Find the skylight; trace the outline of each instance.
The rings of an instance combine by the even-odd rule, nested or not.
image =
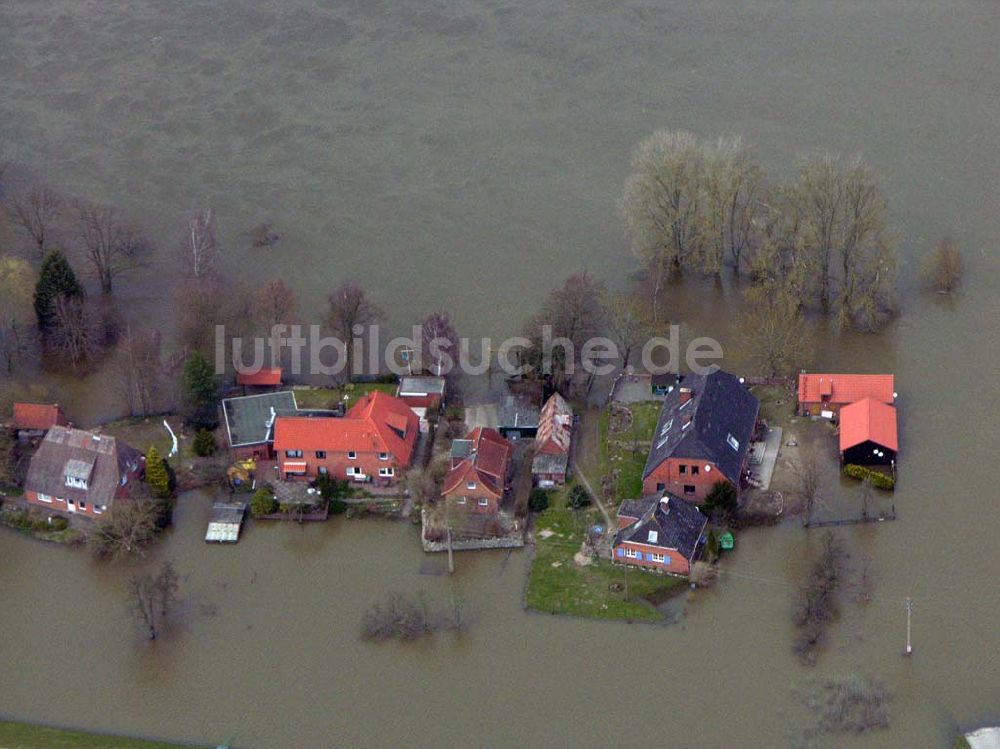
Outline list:
[[[673,419],[671,418],[664,424],[660,431],[660,435],[663,436],[667,434],[671,428],[673,423]]]
[[[727,435],[727,442],[734,451],[738,451],[740,444],[738,440],[737,440],[731,433]]]
[[[654,530],[650,530],[648,533],[648,543],[657,543],[658,539],[658,531]]]

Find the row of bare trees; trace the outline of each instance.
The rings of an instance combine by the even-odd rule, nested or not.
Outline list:
[[[895,311],[896,249],[886,229],[887,202],[873,170],[858,157],[849,158],[823,153],[801,159],[795,179],[784,182],[768,181],[753,152],[739,136],[706,143],[688,132],[658,131],[637,145],[620,206],[632,247],[650,278],[654,317],[660,318],[665,283],[670,276],[689,272],[718,276],[726,266],[750,276],[755,301],[779,300],[798,309],[814,309],[837,316],[843,325],[873,331]]]

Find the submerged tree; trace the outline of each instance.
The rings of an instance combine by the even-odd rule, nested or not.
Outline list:
[[[371,300],[363,287],[353,282],[346,282],[336,289],[329,297],[329,306],[328,323],[333,332],[346,347],[346,357],[345,376],[348,380],[355,372],[353,342],[355,338],[364,334],[365,329],[381,321],[384,316],[380,307]]]
[[[138,622],[147,629],[150,641],[156,639],[166,623],[168,615],[178,599],[179,589],[179,577],[170,561],[162,563],[159,573],[154,576],[146,573],[131,579],[129,586],[129,591],[134,613]]]
[[[76,204],[78,239],[84,255],[88,260],[104,294],[112,293],[115,281],[122,275],[138,266],[147,244],[145,239],[136,228],[120,220],[114,209],[81,201]]]
[[[62,213],[63,201],[53,189],[43,186],[36,186],[28,190],[13,195],[9,202],[9,213],[15,225],[23,231],[36,245],[40,256],[44,255],[53,228]]]
[[[921,264],[921,275],[924,282],[929,288],[940,293],[949,293],[955,290],[960,284],[964,275],[965,266],[963,256],[957,245],[949,239],[944,239],[939,242],[925,256]]]
[[[624,292],[611,292],[602,294],[602,302],[605,323],[611,338],[617,347],[623,367],[628,367],[631,362],[633,352],[642,347],[653,331],[652,320],[644,300],[635,294]]]
[[[87,545],[95,556],[116,559],[131,556],[140,555],[145,547],[154,539],[160,526],[159,522],[161,509],[152,498],[135,495],[125,500],[117,501],[96,520],[90,526],[87,533]]]
[[[47,353],[74,367],[93,357],[99,351],[102,334],[102,326],[92,310],[81,297],[59,295],[53,301],[51,312],[51,319],[45,338],[45,347]]]
[[[421,325],[421,342],[420,365],[435,374],[454,377],[459,374],[458,366],[459,350],[459,338],[449,314],[443,311],[438,311],[426,316]]]
[[[59,250],[52,250],[43,259],[34,293],[34,308],[39,328],[44,333],[51,329],[53,321],[53,308],[57,297],[82,297],[83,290],[65,255]]]
[[[114,372],[115,381],[131,416],[141,416],[153,413],[158,402],[162,383],[161,338],[158,330],[139,330],[128,327],[119,344]]]
[[[189,274],[195,278],[202,278],[211,272],[215,264],[217,255],[219,250],[217,242],[214,215],[211,209],[202,209],[193,213],[188,220],[179,247],[179,252],[183,266]]]
[[[202,354],[196,351],[189,356],[184,367],[182,379],[182,388],[183,412],[186,423],[198,429],[215,429],[218,425],[217,405],[218,397],[218,383],[211,367]]]
[[[769,302],[754,304],[742,320],[743,336],[749,357],[757,366],[760,373],[768,377],[794,374],[807,364],[811,353],[811,345],[803,315],[795,301],[787,297],[780,297]]]
[[[29,264],[25,260],[9,256],[0,256],[0,361],[8,374],[12,374],[15,366],[28,345],[28,332],[32,315],[32,297],[31,290],[34,285],[34,275]]]

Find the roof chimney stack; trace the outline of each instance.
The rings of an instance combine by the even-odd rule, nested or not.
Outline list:
[[[679,390],[679,394],[678,399],[680,404],[683,404],[689,401],[693,396],[693,392],[691,388],[687,387],[680,387]]]

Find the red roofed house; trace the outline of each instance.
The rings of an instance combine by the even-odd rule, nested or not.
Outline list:
[[[468,512],[480,514],[495,514],[499,512],[501,503],[508,488],[513,448],[511,443],[494,429],[478,427],[461,440],[454,440],[452,444],[451,468],[444,480],[441,495],[446,501]]]
[[[282,368],[277,367],[275,368],[262,368],[258,370],[250,372],[237,372],[236,379],[237,384],[245,387],[279,387],[282,383]]]
[[[538,429],[535,440],[535,453],[532,464],[532,474],[537,485],[543,487],[565,484],[567,476],[569,455],[573,425],[573,414],[569,405],[559,393],[553,393],[545,403],[540,413]]]
[[[25,499],[30,503],[51,511],[97,517],[110,508],[114,501],[127,496],[132,485],[142,473],[144,462],[142,454],[112,437],[56,425],[52,427],[32,457],[25,483]]]
[[[799,413],[804,416],[834,415],[844,406],[868,398],[890,405],[895,402],[894,375],[836,374],[808,374],[804,373],[799,375]]]
[[[343,479],[387,485],[395,483],[412,462],[419,434],[419,418],[403,401],[384,392],[373,391],[362,398],[342,417],[300,415],[296,416],[277,416],[274,422],[273,448],[279,462],[279,471],[282,479],[328,475]]]
[[[878,465],[892,466],[895,460],[898,449],[897,418],[895,407],[871,398],[865,398],[859,401],[842,407],[840,411],[840,449],[843,463],[865,466]]]
[[[13,407],[13,427],[18,438],[23,439],[42,436],[51,428],[58,425],[63,426],[67,424],[65,416],[59,404],[15,403]]]

